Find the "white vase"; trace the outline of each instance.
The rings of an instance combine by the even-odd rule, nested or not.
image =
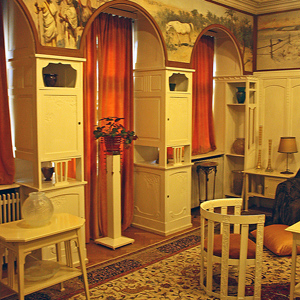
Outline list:
[[[29,197],[25,200],[22,206],[22,217],[26,222],[29,225],[33,227],[38,227],[47,225],[49,223],[54,211],[53,205],[50,199],[46,196],[44,192],[33,192],[29,193]]]

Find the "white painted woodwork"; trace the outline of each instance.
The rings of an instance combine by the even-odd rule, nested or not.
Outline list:
[[[183,166],[170,169],[166,169],[150,168],[146,166],[135,166],[135,197],[133,226],[144,229],[144,230],[157,233],[161,235],[169,235],[174,233],[191,227],[191,167]]]
[[[243,170],[253,168],[256,162],[256,149],[258,133],[258,88],[258,79],[252,76],[225,76],[223,77],[215,77],[215,100],[224,108],[223,117],[220,119],[225,121],[223,124],[223,140],[219,140],[218,149],[224,152],[224,180],[223,185],[224,191],[224,195],[229,196],[242,196],[240,195],[235,195],[232,191],[233,179],[232,170]],[[244,155],[240,155],[233,152],[232,145],[237,138],[245,138],[245,150]],[[237,103],[236,95],[237,87],[246,87],[246,98],[243,104]],[[222,124],[219,123],[216,128],[220,128]],[[214,121],[218,123],[220,121],[216,120]]]
[[[191,115],[192,103],[191,99],[192,81],[192,70],[167,68],[160,70],[135,70],[134,75],[134,88],[135,92],[134,96],[135,106],[135,130],[139,138],[135,143],[136,155],[135,163],[150,163],[159,159],[158,167],[165,167],[168,165],[167,158],[167,147],[180,146],[184,146],[184,163],[190,164],[191,125]],[[176,91],[169,91],[169,80],[176,82]],[[175,73],[175,78],[170,79]]]
[[[218,199],[205,201],[200,206],[201,234],[200,277],[200,286],[206,293],[209,296],[222,299],[253,299],[257,300],[261,299],[262,268],[263,262],[262,253],[263,255],[263,242],[265,215],[241,215],[242,206],[243,202],[242,198],[228,198],[226,199]],[[255,257],[247,258],[248,248],[249,226],[253,226],[257,231],[257,235],[255,243]],[[229,256],[230,251],[232,245],[230,244],[231,234],[238,234],[240,238],[239,254],[238,258],[233,258]],[[254,287],[253,296],[245,296],[246,273],[252,270]],[[229,272],[232,267],[237,273],[237,289],[235,295],[230,294],[229,285]],[[222,235],[221,255],[215,254],[215,248],[219,248],[215,243],[216,236],[219,236]],[[220,277],[220,289],[215,289],[213,282],[213,278],[218,274]],[[229,207],[234,207],[233,215],[230,211]],[[219,265],[220,271],[215,265]]]
[[[15,146],[17,174],[17,180],[32,186],[38,189],[44,189],[49,187],[49,183],[43,181],[43,177],[41,171],[42,166],[64,160],[76,159],[76,179],[81,182],[83,181],[83,126],[82,79],[82,59],[51,56],[36,55],[35,58],[29,58],[27,62],[26,67],[30,66],[35,71],[30,74],[37,80],[28,88],[31,92],[28,95],[26,89],[20,88],[24,85],[21,81],[19,89],[18,78],[25,77],[25,72],[26,68],[22,67],[23,60],[11,60],[8,65],[9,70],[13,71],[13,77],[16,84],[10,88],[10,98],[13,109],[13,114],[15,138]],[[77,79],[74,87],[64,86],[56,87],[45,87],[43,79],[43,70],[50,64],[54,64],[54,66],[64,66],[67,68],[71,65],[76,73]],[[58,77],[69,76],[59,69],[57,69]],[[28,168],[23,168],[25,164]],[[23,75],[19,76],[20,71]],[[18,170],[24,170],[24,173]]]
[[[122,236],[121,227],[121,166],[120,155],[111,155],[107,154],[106,158],[107,178],[107,209],[108,229],[108,233],[106,237],[100,238],[95,240],[95,243],[100,244],[113,249],[114,250],[117,248],[133,243],[134,239]]]
[[[135,130],[139,138],[135,143],[135,204],[133,225],[137,227],[164,235],[168,235],[191,226],[191,146],[192,70],[169,68],[155,70],[147,69],[134,71],[135,104]],[[170,91],[169,83],[176,83],[175,91]],[[167,155],[168,149],[173,155]]]
[[[278,148],[281,136],[295,136],[299,152],[300,142],[300,134],[299,129],[300,123],[299,118],[300,84],[300,72],[297,70],[290,70],[288,71],[258,72],[254,75],[260,79],[260,93],[259,98],[260,114],[259,116],[260,124],[263,128],[262,151],[262,166],[266,169],[268,162],[268,140],[272,139],[272,146],[271,161],[273,169],[280,171],[284,171],[286,168],[287,155],[282,153],[278,153]],[[300,152],[288,155],[288,160],[289,169],[293,172],[297,172],[300,164]]]
[[[21,185],[20,189],[21,199],[25,200],[30,192],[43,191],[54,203],[55,212],[69,213],[85,218],[84,205],[83,151],[83,97],[82,66],[84,59],[71,57],[44,55],[35,53],[35,42],[28,22],[20,7],[13,1],[4,1],[6,39],[8,43],[7,51],[8,85],[9,99],[13,122],[12,126],[14,149],[15,147],[16,182]],[[57,172],[61,162],[64,166],[66,171],[64,162],[75,158],[76,170],[76,179],[66,178],[66,173],[59,176]],[[43,180],[42,167],[56,164],[56,169],[51,181],[47,182]],[[46,73],[54,73],[58,74],[57,84],[53,87],[46,87],[42,76]],[[48,249],[43,249],[41,253],[42,258],[53,259],[53,247]],[[81,232],[83,244],[85,243],[84,228]]]
[[[79,276],[83,276],[83,282],[85,291],[86,299],[90,299],[88,283],[84,257],[84,252],[83,243],[80,231],[85,222],[85,220],[76,216],[64,213],[59,214],[54,214],[51,219],[49,225],[41,227],[31,227],[23,220],[2,224],[0,226],[0,251],[1,257],[6,248],[8,252],[8,276],[0,281],[5,284],[11,289],[18,293],[18,299],[23,300],[26,295],[42,289],[65,281]],[[24,275],[24,266],[27,255],[38,249],[54,244],[59,248],[58,243],[64,243],[67,250],[66,261],[64,264],[58,251],[56,256],[56,260],[60,265],[59,271],[52,277],[46,280],[34,281],[26,281]],[[69,245],[74,240],[78,246],[76,248],[80,263],[80,269],[74,267],[72,256]],[[17,261],[15,273],[15,257]]]

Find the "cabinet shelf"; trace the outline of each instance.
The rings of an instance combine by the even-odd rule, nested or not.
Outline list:
[[[50,182],[43,181],[41,186],[38,190],[43,191],[54,190],[58,188],[59,187],[55,186],[55,183],[48,181]],[[80,181],[72,178],[68,178],[67,183],[66,185],[62,185],[61,188],[66,187],[70,187],[82,185],[86,184],[86,182],[84,181]],[[34,189],[36,189],[32,181],[28,181],[20,179],[18,182],[23,186],[26,187]]]
[[[244,107],[246,105],[243,103],[228,103],[227,106],[231,107],[229,106],[236,107],[242,107],[240,106]]]
[[[243,158],[246,156],[244,155],[237,154],[231,153],[226,153],[228,154],[224,154],[228,157],[234,157]]]
[[[192,163],[188,163],[182,162],[184,163],[178,164],[169,163],[165,166],[162,166],[158,164],[154,161],[146,161],[144,162],[135,162],[134,165],[136,166],[147,167],[155,169],[159,169],[164,170],[168,169],[184,167],[188,166],[192,166],[194,164]]]

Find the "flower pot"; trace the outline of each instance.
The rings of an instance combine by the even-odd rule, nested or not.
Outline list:
[[[106,151],[111,154],[120,154],[121,136],[114,136],[116,137],[109,136],[105,136],[104,138],[105,148],[106,146]]]

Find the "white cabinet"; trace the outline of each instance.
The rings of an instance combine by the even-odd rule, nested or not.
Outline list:
[[[83,183],[83,130],[82,73],[82,60],[78,59],[61,57],[37,55],[34,59],[30,58],[31,64],[30,70],[22,67],[21,61],[10,60],[9,67],[16,81],[20,72],[29,73],[33,76],[29,84],[22,88],[22,84],[17,84],[11,87],[10,93],[14,116],[15,127],[15,145],[17,176],[18,181],[39,190],[48,189],[52,186]],[[58,182],[59,176],[67,172],[68,161],[74,159],[76,162],[76,182],[67,178],[62,182]],[[42,166],[56,166],[55,173],[51,182],[45,182],[41,170]],[[42,76],[48,72],[57,74],[57,86],[46,86]]]
[[[191,167],[185,167],[175,168],[164,170],[155,168],[153,169],[147,167],[135,166],[135,196],[134,215],[133,226],[163,235],[169,235],[181,230],[191,227]]]
[[[53,201],[55,212],[64,212],[85,218],[84,201],[83,152],[83,101],[82,68],[83,59],[43,55],[36,55],[18,59],[10,59],[8,66],[8,72],[13,79],[10,83],[9,94],[13,114],[15,143],[16,165],[16,180],[21,186],[21,200],[27,199],[29,192],[42,191]],[[50,181],[46,181],[41,170],[44,166],[54,167],[54,173]],[[45,74],[56,74],[57,80],[55,84],[47,85],[44,79]],[[42,254],[43,258],[51,259],[50,250],[43,249]],[[73,161],[72,176],[69,176],[69,161]],[[84,229],[82,229],[82,236],[84,241]]]
[[[222,96],[224,101],[220,101],[217,103],[224,103],[224,116],[225,122],[223,146],[225,155],[224,158],[224,196],[228,196],[232,197],[237,196],[241,196],[242,190],[234,187],[235,177],[239,173],[235,171],[241,171],[254,167],[256,159],[256,149],[258,133],[258,80],[252,76],[237,76],[235,77],[219,77],[215,78],[215,84],[216,94],[219,100]],[[239,88],[244,88],[245,92],[245,98],[244,102],[238,102],[236,94]],[[238,142],[243,141],[244,146],[237,150],[233,145],[237,139],[241,139]],[[236,193],[237,190],[241,192]]]
[[[158,70],[135,70],[134,77],[135,130],[139,138],[135,143],[135,209],[133,225],[142,228],[165,235],[178,231],[191,226],[190,204],[191,200],[191,158],[192,90],[192,70],[169,68]]]

